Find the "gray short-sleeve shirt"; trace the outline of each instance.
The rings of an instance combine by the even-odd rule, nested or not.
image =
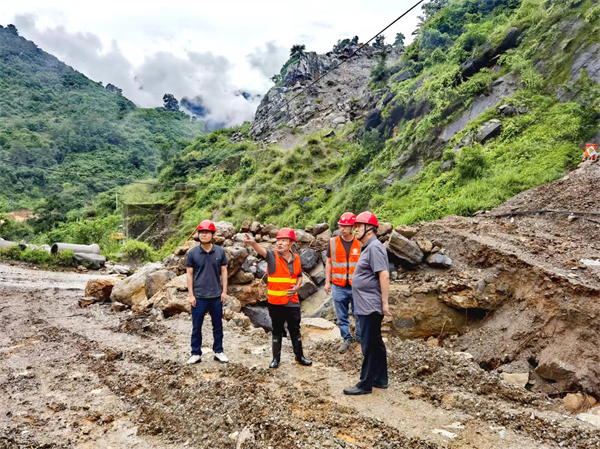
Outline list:
[[[352,280],[352,291],[354,302],[356,315],[368,315],[375,312],[383,315],[382,306],[382,296],[378,273],[382,271],[389,271],[389,266],[387,252],[383,244],[374,235],[361,249],[361,253]]]

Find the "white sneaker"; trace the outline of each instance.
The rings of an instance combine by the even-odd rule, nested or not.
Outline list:
[[[228,363],[229,361],[228,357],[222,352],[220,353],[215,353],[214,359],[220,362],[221,363]]]
[[[195,364],[200,362],[201,360],[201,356],[199,355],[192,355],[188,360],[186,363],[187,364]]]

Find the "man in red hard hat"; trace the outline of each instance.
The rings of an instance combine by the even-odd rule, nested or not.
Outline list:
[[[381,324],[384,316],[391,316],[388,303],[389,281],[389,267],[386,249],[377,237],[378,221],[375,215],[370,212],[363,212],[356,217],[354,229],[357,237],[362,244],[361,254],[354,272],[352,282],[352,290],[356,312],[360,326],[363,361],[360,380],[355,386],[344,389],[344,393],[348,395],[370,394],[373,388],[388,388],[388,382],[386,350],[381,333]]]
[[[325,292],[329,294],[333,293],[333,297],[338,326],[343,340],[338,351],[344,354],[354,341],[360,342],[360,326],[356,318],[355,309],[352,293],[352,277],[361,252],[361,244],[353,235],[353,227],[355,223],[356,215],[350,212],[343,213],[338,222],[340,235],[332,238],[326,253],[325,280]],[[355,337],[350,333],[349,312],[350,306],[355,320]]]
[[[273,329],[272,336],[272,347],[273,359],[269,367],[275,369],[279,366],[280,362],[284,325],[286,321],[290,335],[296,362],[301,365],[308,366],[313,362],[304,358],[300,332],[301,313],[300,308],[300,301],[297,293],[302,283],[302,270],[299,255],[292,252],[291,248],[296,239],[294,230],[287,228],[281,228],[276,237],[276,251],[266,249],[253,240],[247,233],[245,243],[250,246],[261,256],[266,259],[268,267],[267,271],[268,277],[267,295],[269,312],[272,322]]]
[[[214,359],[224,364],[229,361],[223,350],[223,327],[222,323],[223,307],[227,299],[227,290],[228,276],[227,267],[228,261],[224,249],[212,243],[213,236],[216,231],[215,225],[209,220],[203,220],[198,227],[198,234],[201,244],[190,249],[187,254],[186,265],[188,296],[188,300],[191,306],[193,327],[191,341],[191,356],[186,363],[191,364],[201,362],[202,346],[202,327],[205,314],[209,313],[212,321],[214,344],[213,342]]]

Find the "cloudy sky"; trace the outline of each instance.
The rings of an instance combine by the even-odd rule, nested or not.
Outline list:
[[[123,89],[123,94],[142,107],[162,106],[162,96],[169,92],[179,100],[185,97],[198,100],[210,111],[207,119],[214,124],[234,125],[253,118],[259,100],[245,100],[239,93],[263,94],[273,85],[269,78],[280,70],[293,44],[305,44],[308,51],[328,52],[339,39],[358,35],[363,43],[413,5],[417,0],[391,0],[387,1],[361,0],[310,0],[296,1],[268,0],[220,1],[192,0],[107,0],[100,2],[73,0],[2,0],[0,7],[0,25],[13,23],[23,36],[95,81],[114,84]],[[386,32],[387,41],[391,42],[399,31],[409,38],[415,28],[422,10],[418,7]]]

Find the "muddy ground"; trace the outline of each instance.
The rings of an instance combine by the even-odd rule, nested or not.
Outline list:
[[[0,264],[0,447],[5,448],[440,448],[600,448],[599,430],[567,414],[561,401],[505,384],[496,374],[484,371],[474,362],[447,350],[412,341],[388,340],[390,388],[359,397],[344,397],[342,389],[356,382],[361,361],[360,350],[356,344],[346,355],[337,354],[337,342],[306,342],[306,354],[316,362],[309,369],[294,364],[289,340],[285,342],[282,367],[274,372],[266,368],[270,360],[270,336],[260,329],[242,330],[228,324],[225,331],[225,348],[232,362],[222,366],[212,359],[210,323],[205,327],[205,349],[202,363],[191,367],[184,364],[188,356],[191,322],[185,314],[160,321],[151,315],[133,316],[128,312],[113,313],[107,305],[95,304],[82,310],[77,304],[90,274],[54,273]]]

